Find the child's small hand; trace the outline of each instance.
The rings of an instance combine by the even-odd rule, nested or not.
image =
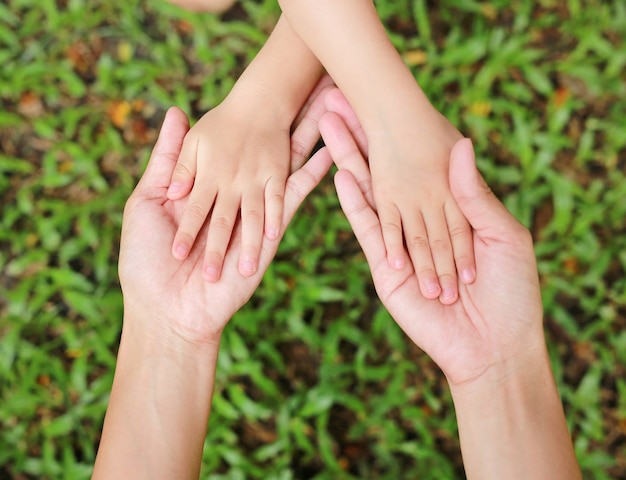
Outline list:
[[[458,207],[449,188],[448,175],[449,158],[452,146],[463,136],[442,116],[434,111],[429,124],[423,125],[405,117],[400,121],[391,120],[378,130],[366,132],[368,145],[367,150],[372,179],[372,194],[381,223],[388,261],[394,269],[403,270],[406,260],[407,250],[418,278],[420,290],[423,296],[430,299],[439,298],[444,305],[454,303],[458,297],[458,277],[465,283],[472,283],[475,278],[474,248],[470,226]],[[337,89],[325,96],[327,108],[340,114],[351,130],[358,129],[358,122],[342,94]]]
[[[207,281],[219,281],[223,260],[239,215],[242,223],[242,247],[238,266],[242,276],[252,276],[256,271],[264,231],[269,239],[276,239],[280,233],[285,186],[290,166],[290,121],[282,128],[279,119],[268,117],[266,112],[239,108],[236,104],[228,99],[202,117],[186,136],[168,191],[168,197],[173,200],[189,195],[189,199],[172,246],[172,254],[179,259],[186,258],[208,216],[208,236],[203,271]]]
[[[186,135],[168,190],[168,199],[175,200],[190,195],[172,245],[172,255],[180,260],[187,257],[199,232],[208,220],[208,234],[203,269],[205,279],[214,282],[219,280],[223,262],[235,226],[240,218],[242,229],[242,243],[238,267],[241,274],[248,277],[256,273],[264,232],[269,240],[276,240],[281,232],[286,182],[289,174],[302,167],[319,138],[318,121],[326,110],[324,102],[325,93],[333,86],[332,80],[326,75],[321,77],[293,122],[290,115],[270,105],[252,107],[248,104],[241,108],[240,97],[230,96],[220,105],[203,116],[200,120]],[[272,98],[273,105],[281,103]]]

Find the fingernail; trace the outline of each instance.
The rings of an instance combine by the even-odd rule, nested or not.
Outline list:
[[[475,277],[474,271],[471,269],[467,268],[462,271],[461,274],[462,281],[467,284],[473,282]]]
[[[187,257],[189,250],[189,248],[184,244],[180,243],[176,245],[175,250],[175,254],[176,258],[181,259],[181,260]]]
[[[170,185],[167,192],[168,196],[172,196],[177,194],[181,189],[181,184],[177,182],[175,182]]]
[[[454,300],[456,295],[455,290],[451,288],[444,288],[442,293],[441,298],[443,302],[448,302]]]
[[[271,228],[269,229],[267,234],[269,239],[276,239],[278,236],[278,229],[275,228]]]
[[[256,271],[256,267],[254,262],[247,260],[242,262],[241,261],[240,268],[244,273],[251,274],[255,272]]]
[[[396,258],[393,262],[393,267],[398,270],[402,270],[404,267],[404,260],[400,258]]]
[[[426,290],[428,294],[432,296],[439,295],[440,291],[441,291],[438,283],[430,283],[426,286]]]
[[[206,280],[211,281],[217,281],[219,278],[219,269],[216,267],[212,265],[208,265],[204,267],[204,275]]]

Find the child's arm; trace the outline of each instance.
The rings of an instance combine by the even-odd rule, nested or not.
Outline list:
[[[343,92],[354,109],[367,135],[369,142],[369,158],[376,206],[381,219],[388,260],[396,269],[402,269],[405,259],[403,236],[419,280],[421,293],[428,298],[440,298],[443,303],[453,303],[458,296],[457,271],[464,283],[471,283],[475,276],[474,257],[469,225],[459,210],[449,190],[447,178],[450,149],[462,136],[429,102],[389,40],[371,0],[279,0],[283,12],[296,32],[315,54]]]
[[[239,272],[248,277],[256,272],[263,231],[271,239],[276,238],[280,228],[286,179],[290,165],[290,131],[293,122],[321,74],[321,66],[313,54],[292,30],[288,22],[282,16],[267,42],[239,79],[226,99],[218,106],[203,116],[187,135],[173,176],[168,194],[170,199],[179,199],[190,193],[188,205],[173,243],[172,252],[177,259],[185,259],[210,212],[209,229],[204,266],[205,278],[210,281],[219,280],[223,259],[240,211],[243,234],[242,249],[239,261]]]

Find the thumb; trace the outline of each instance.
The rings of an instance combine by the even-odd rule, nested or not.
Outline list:
[[[477,233],[479,237],[501,239],[503,234],[512,228],[516,229],[520,227],[519,223],[496,197],[477,170],[473,146],[470,139],[465,138],[460,140],[453,146],[450,159],[449,178],[451,191],[459,207],[472,227]]]
[[[172,175],[182,148],[183,141],[189,129],[189,122],[184,112],[176,107],[172,107],[167,112],[156,143],[149,160],[146,170],[139,183],[136,190],[151,195],[160,195],[162,192],[155,192],[155,189],[168,189]]]

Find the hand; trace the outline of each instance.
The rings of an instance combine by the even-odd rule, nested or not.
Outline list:
[[[334,160],[340,159],[340,171],[336,174],[335,181],[341,204],[365,253],[379,297],[406,334],[435,361],[445,373],[452,387],[477,381],[493,366],[526,358],[527,353],[544,348],[541,299],[532,241],[528,231],[516,221],[491,192],[476,170],[471,142],[464,138],[453,146],[450,163],[450,189],[461,212],[473,227],[473,244],[477,268],[475,283],[460,286],[459,301],[447,306],[427,299],[421,293],[414,268],[407,264],[400,270],[391,268],[387,260],[381,220],[373,208],[369,183],[364,177],[365,163],[360,151],[340,117],[330,112],[321,121],[320,130]]]
[[[475,277],[474,255],[469,224],[458,207],[448,185],[448,161],[451,147],[461,138],[460,134],[446,119],[428,105],[429,110],[416,116],[407,114],[388,119],[381,113],[382,123],[377,130],[367,131],[369,145],[363,148],[368,152],[373,188],[372,194],[382,226],[382,232],[390,265],[399,271],[404,269],[406,261],[406,245],[423,296],[430,299],[439,298],[443,304],[453,304],[458,298],[457,271],[462,283],[471,284]],[[358,124],[345,98],[337,89],[326,96],[327,109],[338,113],[353,124]]]
[[[183,198],[189,194],[188,204],[172,246],[172,254],[179,260],[185,259],[210,213],[203,271],[206,281],[219,281],[226,252],[240,211],[242,227],[242,246],[239,262],[239,271],[244,276],[251,276],[257,271],[264,230],[268,239],[276,239],[280,228],[286,180],[289,171],[290,123],[281,124],[279,118],[267,117],[265,111],[247,105],[231,94],[224,102],[203,116],[187,135],[168,191],[168,197],[173,200]]]
[[[259,267],[254,274],[242,279],[236,271],[237,258],[243,248],[242,227],[236,224],[229,249],[225,257],[222,277],[220,283],[208,283],[203,280],[202,260],[207,241],[206,232],[199,236],[186,258],[182,261],[172,258],[169,249],[180,222],[187,209],[187,199],[172,201],[167,196],[167,190],[189,126],[186,116],[179,110],[175,108],[169,110],[145,173],[127,203],[124,214],[119,267],[120,279],[124,295],[125,317],[146,324],[134,325],[151,338],[165,341],[173,336],[195,343],[218,342],[223,329],[233,314],[249,299],[274,255],[281,237],[289,221],[304,198],[317,185],[332,163],[326,149],[320,150],[303,166],[292,173],[287,179],[282,217],[277,234],[273,239],[265,238],[260,246]],[[304,139],[309,138],[311,149],[316,137],[298,128],[293,137]],[[310,111],[319,113],[319,109],[311,107]]]
[[[173,4],[191,11],[200,12],[210,12],[221,13],[232,7],[236,0],[167,0]]]
[[[188,206],[182,218],[172,246],[172,253],[178,260],[185,259],[210,213],[203,271],[206,281],[217,282],[220,278],[224,258],[240,211],[242,228],[242,244],[238,268],[242,276],[253,276],[258,269],[259,255],[264,231],[267,239],[277,239],[282,220],[286,178],[290,167],[290,151],[292,149],[291,162],[304,160],[319,137],[317,122],[324,106],[322,101],[313,102],[332,81],[324,75],[313,90],[297,119],[297,125],[304,123],[299,134],[290,140],[291,116],[280,109],[274,101],[269,104],[251,102],[247,86],[235,88],[224,102],[204,116],[187,134],[168,192],[168,199],[180,199],[189,194]],[[306,136],[302,142],[297,136]],[[315,108],[308,112],[314,103]]]

